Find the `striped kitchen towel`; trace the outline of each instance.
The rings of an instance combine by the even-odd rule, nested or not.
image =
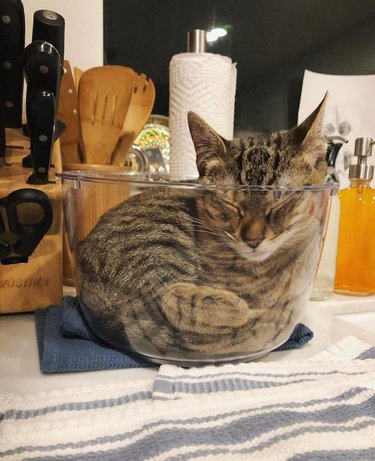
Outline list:
[[[318,356],[302,361],[257,362],[233,365],[185,369],[168,365],[162,365],[156,379],[141,380],[24,395],[0,394],[0,460],[14,461],[21,460],[88,460],[156,460],[181,461],[185,460],[326,461],[370,461],[375,459],[375,348],[350,336]]]
[[[252,391],[256,389],[278,392],[283,388],[289,389],[292,384],[306,384],[333,378],[340,380],[357,373],[361,374],[359,362],[366,359],[375,359],[375,347],[364,348],[362,342],[350,337],[311,358],[300,361],[289,361],[285,370],[286,362],[263,363],[259,362],[241,365],[228,364],[219,366],[208,366],[201,368],[184,369],[173,365],[161,365],[154,383],[152,398],[156,400],[171,400],[215,393],[226,393],[234,391]]]

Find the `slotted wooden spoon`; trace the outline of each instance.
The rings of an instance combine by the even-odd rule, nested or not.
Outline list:
[[[124,165],[126,157],[133,142],[146,123],[153,109],[155,98],[155,88],[151,79],[144,74],[137,74],[134,88],[129,108],[125,120],[120,137],[112,156],[112,164],[120,165]]]
[[[103,66],[91,68],[82,73],[79,81],[78,96],[78,103],[80,118],[84,162],[92,164],[110,164],[113,151],[117,143],[122,130],[134,88],[136,74],[133,69],[123,66]]]

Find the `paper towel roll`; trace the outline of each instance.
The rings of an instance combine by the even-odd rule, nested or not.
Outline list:
[[[196,165],[196,154],[188,127],[187,116],[188,111],[193,111],[201,117],[225,139],[232,139],[233,135],[235,98],[237,73],[236,66],[229,57],[208,53],[182,53],[172,57],[170,64],[169,75],[170,94],[169,105],[170,151],[170,175],[173,180],[189,179],[199,177]]]

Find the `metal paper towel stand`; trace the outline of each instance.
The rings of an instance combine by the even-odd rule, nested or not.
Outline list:
[[[187,37],[187,51],[193,53],[204,53],[206,50],[206,31],[204,30],[199,29],[195,29],[193,30],[188,32]]]

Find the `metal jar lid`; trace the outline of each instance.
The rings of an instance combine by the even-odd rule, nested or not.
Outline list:
[[[372,155],[372,147],[374,143],[372,138],[367,137],[365,138],[356,138],[355,145],[354,154],[358,159],[356,164],[350,165],[349,170],[349,179],[363,179],[372,180],[374,175],[374,165],[367,165],[367,158]]]

